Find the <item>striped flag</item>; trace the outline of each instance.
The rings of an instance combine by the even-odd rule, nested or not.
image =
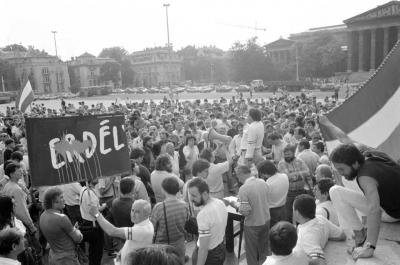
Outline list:
[[[30,83],[29,80],[28,80],[25,86],[19,94],[16,100],[16,109],[22,112],[25,112],[28,106],[33,102],[34,98],[34,94]]]
[[[400,40],[393,48],[373,75],[360,87],[358,91],[336,108],[329,112],[326,116],[329,122],[349,136],[352,140],[384,152],[396,161],[400,159]],[[332,127],[320,123],[320,128],[329,152],[340,143],[336,136],[333,132]]]

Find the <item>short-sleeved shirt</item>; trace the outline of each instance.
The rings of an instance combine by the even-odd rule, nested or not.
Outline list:
[[[229,170],[229,163],[228,161],[216,164],[211,163],[209,169],[209,173],[207,178],[206,181],[209,187],[210,193],[216,193],[222,191],[223,191],[224,188],[222,175]]]
[[[162,189],[162,188],[161,184],[163,180],[169,177],[175,177],[178,181],[180,184],[180,186],[183,186],[183,182],[179,177],[172,173],[170,173],[166,171],[162,171],[154,170],[151,174],[151,185],[155,195],[156,201],[157,202],[161,202],[165,199],[165,195]]]
[[[270,220],[269,205],[268,200],[269,188],[267,184],[261,179],[252,177],[247,179],[244,184],[240,188],[238,194],[238,201],[240,202],[241,206],[239,209],[241,208],[243,204],[247,208],[251,209],[249,214],[245,216],[245,226],[259,226],[264,225]]]
[[[289,187],[289,180],[287,175],[283,173],[277,173],[267,179],[266,182],[268,184],[269,188],[269,192],[268,196],[269,206],[271,208],[276,208],[285,205],[286,201],[286,199]]]
[[[111,212],[113,220],[113,224],[117,227],[131,227],[134,225],[133,224],[131,220],[131,210],[134,199],[131,197],[120,197],[113,200],[111,208]]]
[[[166,217],[168,226],[168,230],[169,242],[175,242],[181,239],[185,236],[185,231],[184,227],[186,222],[188,218],[188,208],[185,202],[181,200],[176,199],[174,200],[167,200],[163,202],[157,203],[152,210],[152,214],[150,219],[156,229],[155,233],[157,233],[156,239],[156,243],[168,243],[165,220],[164,215],[164,208],[163,204],[165,203]]]
[[[303,249],[308,256],[312,256],[316,254],[320,255],[324,254],[323,250],[329,238],[337,238],[341,236],[343,232],[343,230],[322,216],[317,216],[313,219],[312,219],[305,223],[298,226],[298,238],[297,245]]]
[[[127,255],[134,250],[143,247],[147,246],[152,244],[152,241],[154,233],[154,228],[152,224],[148,218],[132,227],[125,227],[124,230],[126,242],[121,250],[121,264],[125,264],[125,260]]]
[[[84,220],[91,221],[96,221],[96,218],[91,215],[90,216],[89,210],[91,206],[95,206],[100,207],[99,199],[97,194],[96,194],[95,190],[86,187],[81,190],[80,197],[80,209],[81,215]]]
[[[228,213],[225,205],[220,199],[210,198],[206,205],[201,209],[196,218],[198,225],[199,238],[204,237],[210,237],[210,240],[208,248],[209,250],[213,249],[223,242],[224,239],[227,222]],[[199,247],[199,240],[197,244]]]
[[[49,243],[50,247],[53,252],[58,253],[71,252],[71,253],[75,252],[75,243],[69,235],[74,229],[71,222],[68,217],[64,214],[50,210],[45,210],[40,217],[40,229],[43,234]]]

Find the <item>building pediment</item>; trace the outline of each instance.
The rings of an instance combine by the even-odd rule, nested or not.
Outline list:
[[[267,49],[278,48],[287,48],[292,46],[295,42],[291,40],[281,38],[275,41],[265,45],[266,50]]]
[[[392,17],[396,17],[396,16],[400,17],[400,1],[392,1],[380,6],[379,6],[375,8],[358,15],[350,18],[346,20],[344,20],[344,23],[349,24],[353,23],[358,22],[373,20],[381,18]]]

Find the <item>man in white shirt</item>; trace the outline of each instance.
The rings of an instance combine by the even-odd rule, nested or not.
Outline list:
[[[224,193],[223,174],[229,170],[232,163],[232,157],[228,154],[226,148],[225,149],[227,161],[216,164],[214,164],[215,160],[215,155],[210,149],[206,149],[201,152],[200,158],[207,160],[210,164],[208,176],[206,179],[210,192],[210,196],[220,199],[224,198]]]
[[[283,151],[285,147],[287,144],[281,139],[280,135],[276,133],[271,133],[273,134],[268,135],[268,139],[271,141],[272,145],[271,153],[272,157],[272,161],[273,160],[275,164],[277,164],[282,160],[284,156],[284,152]]]
[[[196,248],[193,253],[192,258],[193,264],[200,265],[223,265],[225,258],[225,253],[224,238],[228,215],[225,204],[220,200],[212,198],[209,193],[209,188],[206,182],[200,178],[194,178],[188,183],[189,192],[191,200],[196,207],[203,206],[196,218],[198,225],[199,237]]]
[[[257,168],[258,172],[260,178],[264,179],[269,187],[268,200],[270,209],[270,213],[271,219],[270,224],[271,228],[275,224],[280,221],[286,220],[286,206],[285,208],[287,194],[289,189],[289,179],[287,175],[283,173],[279,173],[275,165],[272,161],[266,160],[257,164]]]
[[[125,260],[128,254],[137,249],[151,244],[154,234],[154,228],[152,224],[149,219],[151,212],[151,206],[149,202],[144,200],[139,199],[134,202],[132,206],[131,213],[131,220],[135,225],[132,227],[126,227],[118,228],[109,223],[103,216],[99,211],[98,207],[92,206],[90,210],[90,214],[95,218],[101,227],[109,236],[113,237],[117,237],[126,240],[124,245],[121,251],[121,264],[126,264]]]
[[[347,239],[342,229],[338,227],[322,216],[316,216],[316,207],[315,200],[312,196],[305,194],[301,195],[297,196],[293,204],[293,214],[294,220],[298,222],[298,246],[303,249],[313,264],[318,264],[325,265],[326,263],[323,249],[325,248],[328,239],[340,241]]]
[[[173,173],[178,176],[180,176],[179,159],[179,154],[174,148],[174,144],[171,142],[167,142],[165,145],[165,150],[168,155],[169,155],[172,165],[172,173]]]
[[[261,149],[263,141],[264,135],[264,126],[261,120],[262,116],[260,110],[256,109],[249,109],[248,121],[250,125],[249,124],[247,135],[247,148],[245,158],[249,164],[253,164],[252,163],[256,164],[264,159],[262,156],[262,152]]]
[[[236,158],[240,157],[241,153],[241,143],[243,135],[243,126],[242,124],[238,124],[237,128],[238,132],[238,134],[234,136],[232,140],[229,145],[229,151],[232,157]]]
[[[269,233],[270,248],[272,252],[272,256],[268,257],[266,261],[263,265],[309,265],[308,259],[306,255],[303,250],[295,247],[298,239],[297,234],[296,228],[290,223],[285,221],[281,221],[272,227]]]
[[[82,187],[79,183],[75,182],[76,183],[71,183],[62,185],[59,187],[63,192],[63,194],[65,202],[65,212],[71,221],[72,225],[81,220],[80,205],[80,195],[82,188]]]
[[[298,150],[299,152],[296,157],[304,161],[308,168],[311,175],[314,175],[316,169],[319,164],[319,160],[320,158],[317,154],[310,150],[310,144],[308,140],[301,140],[298,145]]]
[[[0,231],[0,246],[1,244],[0,253],[0,265],[20,265],[21,263],[17,260],[17,256],[25,250],[24,242],[24,237],[23,233],[16,228],[7,228]]]

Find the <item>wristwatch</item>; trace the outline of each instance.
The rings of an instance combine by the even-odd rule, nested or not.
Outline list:
[[[99,212],[95,214],[95,218],[97,219],[100,215],[100,212]]]
[[[370,248],[374,250],[376,249],[376,246],[375,246],[368,242],[366,242],[365,246],[366,248]]]

